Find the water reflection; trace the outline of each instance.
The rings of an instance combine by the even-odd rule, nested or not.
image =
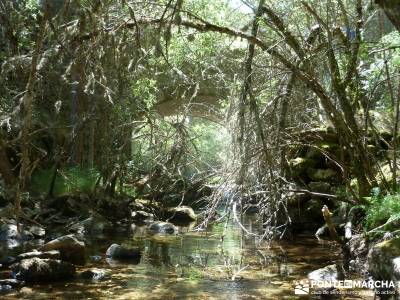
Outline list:
[[[338,254],[329,243],[321,244],[313,238],[301,237],[294,241],[268,244],[258,242],[254,236],[246,236],[232,223],[220,223],[209,227],[207,231],[201,232],[192,231],[191,228],[179,228],[179,234],[173,236],[149,235],[144,226],[136,226],[133,234],[95,237],[87,241],[89,256],[102,256],[102,260],[92,260],[80,271],[90,268],[106,269],[112,275],[103,281],[93,282],[82,282],[77,279],[71,282],[48,285],[36,285],[29,287],[30,293],[25,290],[7,295],[6,299],[78,299],[86,298],[99,299],[279,299],[286,296],[293,296],[293,280],[305,277],[308,272],[338,260]],[[142,257],[139,263],[116,262],[104,259],[104,254],[108,246],[113,243],[119,243],[128,247],[135,246],[142,250]],[[243,223],[254,232],[261,230],[253,218],[246,218]]]

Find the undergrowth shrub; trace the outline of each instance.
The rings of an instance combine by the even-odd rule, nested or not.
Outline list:
[[[96,181],[99,175],[98,171],[93,169],[81,169],[77,167],[72,167],[70,168],[62,169],[57,172],[54,188],[54,196],[83,193],[89,194],[93,192],[95,187]],[[30,190],[38,194],[46,194],[49,192],[54,170],[52,169],[39,169],[34,172],[31,178],[30,185]]]
[[[366,212],[365,225],[366,229],[371,229],[383,224],[390,218],[400,217],[400,195],[399,193],[391,195],[381,195],[379,189],[374,189],[372,195],[369,199],[370,204],[365,207]]]

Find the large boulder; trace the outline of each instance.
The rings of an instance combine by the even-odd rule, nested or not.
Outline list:
[[[400,282],[400,257],[397,257],[392,260],[393,270],[392,278],[398,282]]]
[[[74,276],[76,271],[75,266],[70,263],[58,260],[48,259],[30,258],[32,259],[25,259],[11,266],[14,276],[18,280],[22,280],[28,282],[45,282],[61,280],[70,278]]]
[[[56,250],[47,251],[43,252],[35,250],[33,251],[20,254],[16,257],[16,261],[20,261],[24,259],[36,258],[47,259],[54,259],[58,260],[61,259],[60,251]]]
[[[384,241],[375,245],[371,249],[368,254],[368,270],[374,280],[392,281],[396,284],[397,281],[400,280],[400,237],[398,237],[393,239]],[[399,286],[397,286],[397,292],[399,295],[400,291]]]
[[[163,222],[159,221],[153,223],[148,227],[149,231],[153,233],[166,234],[176,234],[178,230],[177,229],[173,224],[167,222]]]
[[[168,220],[174,223],[189,223],[197,220],[197,216],[191,207],[185,206],[178,206],[180,207],[171,208],[167,210],[167,216]]]
[[[400,238],[395,238],[390,240],[384,241],[373,246],[369,252],[368,257],[368,261],[369,271],[372,276],[377,279],[384,280],[391,280],[393,273],[393,260],[400,256]]]
[[[117,244],[113,244],[107,249],[106,253],[106,257],[109,258],[116,260],[140,260],[141,254],[139,249],[137,248],[127,248]]]
[[[388,293],[396,292],[396,294],[400,296],[400,237],[389,240],[384,241],[372,247],[368,254],[368,271],[374,280],[391,281],[394,283],[394,287],[385,288],[379,289],[385,292],[380,291],[381,294]]]
[[[79,241],[74,235],[65,235],[67,236],[62,236],[49,242],[45,244],[38,249],[41,251],[47,251],[56,250],[60,251],[61,258],[63,261],[67,261],[72,263],[81,265],[85,263],[86,257],[86,248],[84,242]]]

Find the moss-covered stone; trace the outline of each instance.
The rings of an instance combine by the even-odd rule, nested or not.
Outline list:
[[[308,168],[307,171],[307,175],[314,181],[330,181],[336,178],[337,178],[338,174],[335,170],[331,169],[320,169]]]
[[[310,189],[312,192],[325,193],[330,193],[331,191],[331,186],[329,183],[325,182],[320,182],[322,181],[315,182],[313,181],[308,184]]]
[[[394,257],[400,256],[400,237],[389,240],[385,241],[384,241],[374,246],[374,248],[380,252],[379,254],[385,256],[393,258]]]
[[[339,149],[340,149],[338,144],[333,142],[319,142],[321,143],[316,143],[314,147],[308,147],[305,157],[308,158],[317,159],[315,160],[320,160],[325,158],[325,156],[324,152],[337,155],[336,154]]]
[[[187,223],[195,221],[197,218],[197,216],[191,207],[185,206],[181,206],[179,207],[171,208],[166,211],[166,216],[170,222],[179,224],[178,223],[182,224],[183,223]]]
[[[315,166],[317,162],[313,159],[306,158],[302,157],[297,157],[293,159],[292,158],[289,162],[289,164],[291,171],[292,175],[296,177],[301,175],[307,171],[307,169],[311,168]]]
[[[338,141],[337,135],[335,129],[331,127],[317,127],[310,129],[304,130],[298,133],[303,140],[306,141],[320,141],[337,143]]]
[[[381,242],[372,247],[368,255],[368,271],[372,276],[374,280],[397,280],[397,273],[398,265],[397,265],[400,254],[400,237],[398,237],[393,239]]]

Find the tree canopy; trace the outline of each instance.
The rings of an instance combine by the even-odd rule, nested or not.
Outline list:
[[[1,68],[0,79],[0,171],[7,197],[13,200],[17,216],[24,216],[20,198],[45,176],[50,184],[44,194],[54,197],[59,175],[89,170],[94,178],[92,193],[132,193],[136,197],[144,196],[163,202],[170,198],[183,199],[201,186],[213,185],[214,190],[205,202],[208,208],[215,208],[228,194],[236,204],[239,198],[249,205],[258,204],[267,223],[273,225],[282,223],[281,211],[287,215],[287,194],[293,191],[293,184],[300,185],[295,191],[313,193],[309,185],[317,176],[309,172],[305,179],[297,179],[294,165],[299,164],[301,152],[314,150],[321,154],[342,190],[329,196],[357,205],[365,205],[373,189],[378,187],[385,193],[395,193],[397,189],[398,166],[399,78],[399,8],[396,1],[331,0],[327,1],[209,1],[205,0],[103,1],[96,0],[62,1],[30,0],[26,1],[0,1],[0,62]],[[331,134],[339,148],[333,152],[325,142]],[[323,167],[312,165],[316,173]]]

